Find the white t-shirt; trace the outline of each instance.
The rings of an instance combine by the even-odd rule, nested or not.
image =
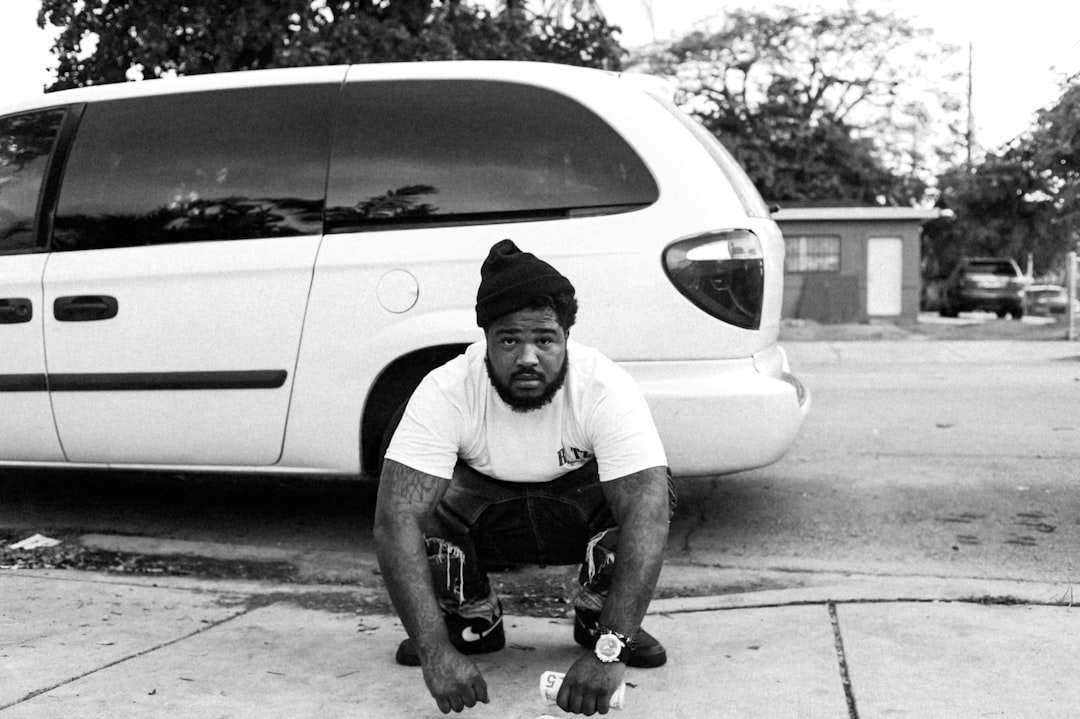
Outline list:
[[[600,481],[607,481],[656,466],[667,466],[666,456],[645,399],[628,374],[595,349],[567,341],[568,369],[565,384],[545,407],[527,412],[515,411],[500,398],[489,380],[485,364],[486,342],[470,345],[465,353],[428,374],[414,392],[385,456],[416,470],[449,480],[459,459],[484,475],[500,480],[518,482],[546,482],[565,474],[596,458]]]

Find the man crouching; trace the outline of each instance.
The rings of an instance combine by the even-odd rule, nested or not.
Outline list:
[[[412,395],[385,456],[376,509],[375,534],[379,563],[392,600],[407,634],[395,657],[400,664],[421,666],[427,687],[444,714],[488,701],[486,681],[469,655],[497,651],[505,645],[501,602],[491,587],[484,564],[581,564],[581,590],[575,601],[574,640],[587,649],[568,670],[556,700],[563,710],[587,715],[609,712],[610,698],[624,679],[625,667],[655,667],[666,663],[665,648],[640,627],[658,578],[675,500],[664,451],[644,398],[628,374],[596,350],[567,340],[578,310],[572,283],[547,263],[503,240],[492,247],[482,267],[475,314],[486,339],[429,374]]]

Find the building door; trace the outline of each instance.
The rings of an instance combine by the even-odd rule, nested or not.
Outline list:
[[[872,316],[899,316],[902,312],[903,244],[901,238],[870,238],[868,242],[867,261],[867,315]]]

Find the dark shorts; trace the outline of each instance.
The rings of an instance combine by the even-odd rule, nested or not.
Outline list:
[[[613,574],[618,528],[600,482],[596,462],[592,461],[557,479],[539,484],[498,481],[459,463],[449,488],[426,526],[427,547],[437,594],[445,610],[487,599],[492,593],[486,570],[524,565],[555,565],[582,564],[580,579],[583,589],[599,596],[605,595]],[[669,473],[668,483],[671,512],[676,505],[673,484]]]
[[[452,482],[436,512],[428,534],[459,544],[472,543],[481,562],[490,565],[539,564],[574,564],[582,561],[584,549],[592,537],[615,526],[615,520],[603,494],[595,461],[552,481],[540,483],[521,483],[496,480],[479,473],[462,463],[457,469]]]

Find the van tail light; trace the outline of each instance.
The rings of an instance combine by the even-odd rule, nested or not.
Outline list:
[[[663,264],[668,277],[679,291],[696,305],[714,317],[738,327],[755,330],[760,327],[764,290],[764,262],[761,241],[751,231],[738,229],[704,234],[676,241],[663,252]]]

